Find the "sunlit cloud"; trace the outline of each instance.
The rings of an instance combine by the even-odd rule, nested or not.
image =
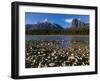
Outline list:
[[[73,18],[69,19],[65,19],[65,22],[70,23],[72,22]]]
[[[72,22],[73,18],[69,18],[71,19],[65,19],[65,22],[70,23]],[[78,18],[79,22],[81,19],[82,18]]]

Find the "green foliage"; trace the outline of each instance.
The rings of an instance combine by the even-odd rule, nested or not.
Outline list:
[[[76,28],[72,27],[74,28],[61,29],[44,29],[32,30],[28,30],[27,29],[26,34],[31,35],[89,35],[89,28],[83,28],[79,27],[81,28],[78,28],[74,27]]]

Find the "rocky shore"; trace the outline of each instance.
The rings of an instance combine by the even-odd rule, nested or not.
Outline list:
[[[24,66],[27,68],[35,68],[50,67],[57,67],[72,66],[82,66],[89,65],[89,57],[90,55],[89,46],[87,42],[80,41],[74,40],[76,41],[66,41],[62,40],[62,41],[57,40],[53,41],[46,41],[40,40],[42,41],[26,41],[26,45],[25,62],[26,65]]]

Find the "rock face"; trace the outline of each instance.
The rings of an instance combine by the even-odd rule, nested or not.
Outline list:
[[[71,25],[71,27],[75,27],[79,28],[80,27],[84,28],[89,27],[89,24],[81,21],[82,20],[77,19],[73,19]]]
[[[77,19],[73,19],[72,22],[72,27],[78,27],[79,20]]]
[[[49,19],[45,19],[42,21],[40,21],[35,24],[34,24],[27,30],[31,30],[44,29],[63,29],[60,25],[48,20]],[[26,26],[26,28],[27,28],[27,27]]]

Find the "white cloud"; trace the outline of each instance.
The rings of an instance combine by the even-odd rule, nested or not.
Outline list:
[[[81,18],[78,18],[78,20],[81,20]]]
[[[69,19],[65,19],[65,22],[70,23],[72,22],[73,18]]]
[[[37,24],[37,22],[32,23],[35,24]]]
[[[69,18],[71,19],[65,19],[65,22],[70,23],[72,22],[73,18]],[[81,18],[78,18],[78,20],[81,20]]]

